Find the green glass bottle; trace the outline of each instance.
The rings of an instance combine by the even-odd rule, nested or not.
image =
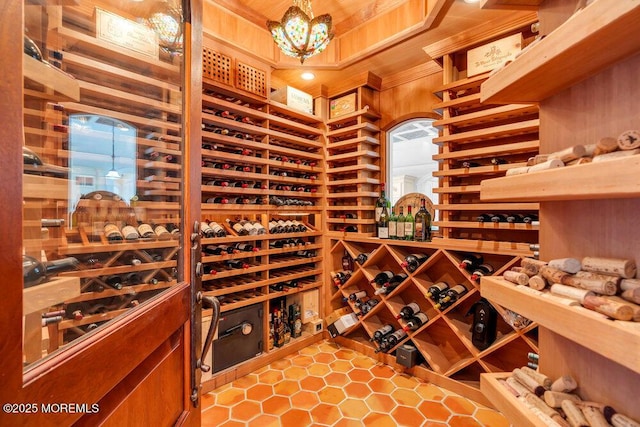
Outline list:
[[[415,220],[412,214],[412,209],[411,204],[407,206],[408,211],[406,216],[405,217],[405,240],[413,240],[414,238],[414,232]]]
[[[380,195],[376,202],[375,213],[375,219],[376,223],[378,223],[380,219],[380,215],[382,214],[383,208],[386,208],[387,201],[385,191],[385,184],[381,183]]]
[[[383,239],[389,239],[389,212],[387,208],[387,203],[385,203],[382,209],[379,219],[377,223],[377,232],[378,238]]]
[[[399,206],[399,214],[397,218],[397,239],[400,240],[404,240],[405,238],[405,217],[403,211],[403,206]]]
[[[431,241],[431,217],[430,213],[426,209],[426,200],[423,198],[421,198],[421,205],[419,210],[415,216],[415,240],[425,242]]]
[[[389,239],[396,239],[398,238],[397,231],[397,222],[398,218],[395,213],[395,209],[391,208],[391,212],[389,220]]]

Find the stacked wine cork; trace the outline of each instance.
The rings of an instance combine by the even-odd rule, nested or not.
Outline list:
[[[554,380],[539,372],[528,367],[514,369],[511,376],[500,381],[505,388],[516,397],[548,426],[573,427],[640,427],[640,423],[623,414],[619,413],[612,407],[601,403],[583,400],[577,392],[578,386],[577,382],[569,375],[562,376]]]
[[[557,301],[571,305],[580,305],[614,319],[626,321],[640,321],[640,279],[636,278],[637,270],[635,261],[630,259],[620,259],[593,257],[586,257],[581,260],[574,258],[555,259],[547,262],[530,258],[523,258],[520,267],[515,267],[503,274],[504,279],[521,286],[531,288],[537,291],[549,290],[542,295],[553,295]]]
[[[640,130],[628,130],[621,133],[617,138],[611,137],[604,137],[595,143],[586,145],[575,145],[560,151],[548,154],[540,154],[530,158],[525,167],[512,168],[507,171],[506,175],[515,175],[551,169],[566,166],[605,161],[633,155],[640,153]]]

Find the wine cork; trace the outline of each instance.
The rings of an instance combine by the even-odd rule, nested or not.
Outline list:
[[[536,382],[547,390],[549,390],[552,384],[552,380],[547,376],[528,367],[521,367],[521,371],[535,380]]]
[[[605,418],[609,417],[616,412],[613,408],[609,406],[599,402],[589,401],[579,401],[574,403],[580,408],[590,407],[596,409],[600,412],[604,414]]]
[[[577,383],[570,375],[562,376],[555,380],[551,386],[551,391],[562,392],[567,393],[572,391],[577,388]]]
[[[581,264],[580,260],[573,258],[563,258],[561,259],[553,259],[548,262],[549,267],[557,268],[558,269],[564,271],[568,273],[574,274],[581,270]]]
[[[573,401],[569,400],[563,400],[561,406],[571,427],[589,427],[589,423],[584,417],[581,410],[577,407]]]
[[[634,149],[632,150],[618,151],[600,155],[597,156],[592,159],[592,162],[598,162],[607,161],[639,154],[640,153],[640,149]]]
[[[558,269],[547,266],[540,268],[540,275],[544,278],[551,283],[562,283],[563,278],[570,276],[568,274]]]
[[[575,402],[577,401],[581,401],[580,397],[574,394],[561,392],[551,391],[549,390],[544,392],[544,400],[547,405],[553,408],[560,408],[563,401],[566,400],[570,400]]]
[[[509,377],[506,379],[506,383],[514,390],[518,393],[518,396],[524,396],[531,393],[530,392],[530,391],[513,377]]]
[[[569,427],[569,425],[562,417],[557,411],[547,405],[543,400],[536,396],[530,393],[525,396],[525,401],[542,412],[558,424],[563,427]]]
[[[634,278],[637,272],[635,260],[592,257],[585,257],[582,261],[582,266],[583,270],[588,271],[616,275],[626,279]]]
[[[529,278],[528,285],[530,287],[537,290],[542,290],[546,288],[547,284],[546,280],[541,276],[537,275],[536,275]]]
[[[600,294],[607,295],[616,295],[618,288],[614,282],[606,280],[594,279],[589,279],[581,278],[573,276],[569,276],[562,279],[562,284],[575,287],[592,291]]]
[[[537,396],[543,396],[545,389],[536,381],[528,375],[523,372],[520,368],[515,368],[512,372],[514,378],[528,390],[533,393]]]
[[[616,151],[618,148],[618,143],[616,138],[610,137],[603,137],[596,143],[596,147],[593,151],[593,156],[597,156],[608,153]]]
[[[524,273],[525,269],[523,267],[519,267],[515,266],[516,267],[511,267],[511,271],[519,273]]]
[[[550,289],[550,291],[552,294],[571,299],[578,301],[582,304],[586,296],[595,296],[595,293],[591,291],[577,288],[560,284],[553,284]]]
[[[579,145],[572,146],[560,151],[554,152],[548,155],[548,160],[557,159],[565,163],[577,159],[586,155],[586,151],[583,145],[577,144]]]
[[[529,167],[528,173],[530,173],[547,170],[562,167],[564,166],[564,164],[561,160],[557,159],[550,159],[543,163],[540,163],[533,166]]]
[[[587,308],[610,317],[617,320],[631,320],[633,316],[633,310],[629,305],[616,302],[603,297],[593,296],[586,296],[582,304]]]
[[[631,307],[633,311],[633,316],[631,320],[635,322],[640,322],[640,305],[637,304],[631,301],[631,302],[627,300],[622,297],[612,296],[610,296],[606,298],[608,298],[614,301],[622,303],[627,305]]]
[[[624,291],[627,290],[636,288],[640,288],[640,279],[622,279],[620,283],[620,289]]]
[[[581,158],[570,161],[565,164],[568,166],[572,166],[576,165],[587,164],[592,162],[592,159],[589,157],[581,157]]]
[[[525,274],[512,271],[505,271],[503,274],[503,278],[508,281],[517,284],[521,285],[525,285],[529,282],[529,277]]]
[[[498,382],[514,396],[517,397],[520,395],[515,389],[504,380],[498,380]]]
[[[630,289],[622,291],[621,296],[623,298],[628,301],[632,302],[636,304],[640,304],[640,288],[636,288],[634,289]]]
[[[588,279],[597,279],[601,280],[610,281],[618,287],[622,279],[618,276],[614,276],[610,275],[586,271],[580,271],[575,274],[576,277]],[[640,288],[640,280],[638,285]]]
[[[632,419],[620,413],[616,413],[611,416],[610,423],[615,427],[640,427],[640,423],[639,423]]]
[[[622,150],[631,150],[635,149],[640,148],[640,130],[627,130],[619,135],[617,139],[617,146]]]
[[[525,174],[529,172],[529,167],[525,166],[526,167],[522,167],[512,168],[507,170],[505,175],[507,176],[511,176],[516,175]]]
[[[586,144],[584,145],[585,151],[585,157],[583,158],[588,158],[593,157],[597,146],[597,144],[593,143],[595,144]]]
[[[538,274],[540,270],[540,268],[544,267],[548,264],[546,262],[538,260],[531,258],[523,258],[521,262],[521,266],[526,269],[531,271],[535,273],[533,274]]]
[[[593,407],[588,406],[584,407],[580,407],[581,410],[585,418],[588,422],[591,427],[609,427],[611,426],[607,421],[605,417],[601,411]]]
[[[532,157],[530,158],[527,165],[529,166],[533,166],[538,164],[543,163],[549,160],[548,155],[549,154],[539,154]],[[531,164],[528,164],[530,160]]]

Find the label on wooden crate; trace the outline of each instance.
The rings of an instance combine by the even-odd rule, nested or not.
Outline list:
[[[271,99],[275,101],[283,103],[292,108],[306,113],[313,114],[313,98],[311,95],[290,86],[286,86],[271,93]]]
[[[146,26],[127,19],[113,13],[97,8],[96,9],[96,38],[150,57],[157,59],[159,55],[159,43],[157,33]]]
[[[330,118],[335,118],[347,114],[351,113],[356,111],[356,93],[352,93],[342,97],[334,99],[330,101]]]
[[[521,51],[523,42],[522,34],[519,33],[487,44],[467,51],[467,77],[471,77],[486,72],[491,71],[501,66],[507,62],[515,59],[517,53]]]

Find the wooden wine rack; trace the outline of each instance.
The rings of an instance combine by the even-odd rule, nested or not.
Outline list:
[[[472,317],[467,315],[468,310],[480,297],[480,287],[459,264],[467,249],[453,244],[407,242],[366,238],[332,241],[331,264],[333,271],[341,271],[341,260],[346,251],[354,260],[358,254],[374,252],[362,266],[355,262],[353,275],[346,283],[338,288],[332,283],[325,286],[331,290],[330,300],[332,310],[344,306],[343,300],[356,290],[366,290],[369,297],[379,298],[380,302],[340,338],[340,342],[390,364],[395,364],[391,355],[400,345],[407,344],[415,346],[421,355],[422,363],[408,371],[414,375],[431,378],[436,377],[443,381],[450,379],[458,381],[466,395],[478,393],[480,373],[507,371],[526,364],[528,351],[538,352],[536,324],[531,324],[523,329],[515,329],[498,315],[497,340],[486,350],[478,350],[471,342]],[[412,332],[387,353],[374,353],[377,348],[370,340],[375,330],[387,323],[393,325],[395,330],[405,325],[401,320],[395,320],[401,307],[415,301],[429,318],[429,322]],[[468,292],[452,306],[442,311],[435,308],[435,303],[425,296],[429,285],[443,280],[452,286],[459,283],[467,288]],[[385,270],[407,273],[409,277],[389,294],[374,296],[375,286],[371,282],[376,274]],[[494,266],[496,276],[518,263],[521,258],[507,251],[481,252],[486,262]],[[412,253],[423,253],[430,257],[412,274],[400,266],[405,257]],[[499,315],[505,315],[506,311],[497,305]],[[358,311],[355,307],[349,306],[354,312]],[[469,392],[465,387],[474,389]]]

